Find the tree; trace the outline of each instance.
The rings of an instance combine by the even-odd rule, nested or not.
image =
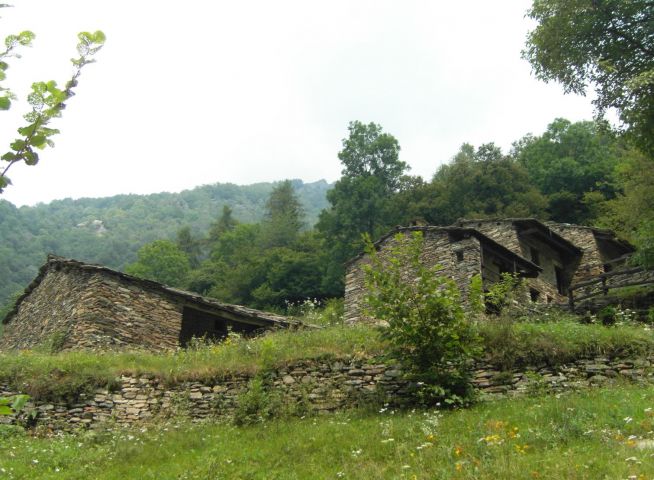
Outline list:
[[[650,0],[535,0],[527,15],[539,24],[528,34],[526,47],[522,54],[525,59],[530,62],[537,77],[545,82],[555,80],[562,84],[566,92],[585,94],[589,86],[594,86],[597,98],[593,101],[600,117],[609,109],[613,108],[617,110],[630,135],[645,152],[654,153],[654,3]]]
[[[636,255],[637,262],[648,267],[654,266],[654,162],[638,151],[631,151],[632,155],[617,166],[615,183],[620,192],[617,196],[601,205],[602,214],[598,223],[602,226],[612,228],[623,237],[635,243],[638,248]]]
[[[60,117],[66,103],[74,94],[73,90],[77,85],[83,66],[95,62],[92,58],[103,46],[106,37],[100,30],[94,33],[82,32],[78,34],[79,42],[77,46],[78,58],[72,59],[74,73],[63,89],[59,89],[54,81],[32,83],[32,90],[27,99],[33,110],[23,116],[28,123],[18,129],[19,137],[10,144],[10,150],[3,154],[0,159],[6,163],[4,167],[0,167],[0,194],[11,182],[6,174],[13,165],[23,162],[28,165],[38,164],[39,156],[35,149],[43,149],[47,146],[55,146],[50,137],[60,132],[48,126],[52,119]],[[5,80],[8,64],[3,60],[11,56],[17,56],[13,51],[20,46],[31,46],[32,41],[35,37],[31,31],[24,31],[16,35],[10,35],[5,38],[5,51],[0,53],[0,81]],[[0,86],[0,110],[6,110],[10,108],[11,102],[15,97],[7,87]]]
[[[423,188],[422,195],[425,199],[420,205],[421,217],[425,218],[429,223],[437,225],[448,225],[463,217],[498,217],[541,216],[545,206],[545,199],[531,182],[525,169],[509,157],[502,154],[501,149],[490,142],[477,148],[469,144],[463,144],[451,163],[441,166],[434,176],[431,183]]]
[[[275,186],[266,203],[263,222],[263,242],[266,247],[274,247],[289,246],[296,240],[298,235],[304,224],[303,220],[304,214],[303,208],[297,196],[294,191],[293,186],[289,179]]]
[[[317,227],[324,237],[330,253],[330,260],[325,276],[325,290],[337,297],[342,291],[343,263],[349,258],[360,252],[363,247],[362,234],[366,233],[374,238],[392,226],[397,219],[392,216],[393,210],[392,200],[408,183],[404,174],[408,168],[407,164],[399,159],[400,146],[395,137],[383,131],[380,125],[372,123],[367,125],[355,120],[348,125],[349,136],[343,140],[343,149],[337,154],[343,165],[342,177],[326,195],[331,207],[321,212]]]
[[[189,260],[190,267],[194,269],[198,267],[200,262],[200,258],[202,254],[200,241],[194,238],[193,237],[190,227],[186,226],[178,230],[176,244],[179,249],[184,252]]]
[[[603,125],[597,122],[587,121],[573,123],[560,117],[549,124],[546,131],[540,136],[527,135],[514,144],[512,155],[527,171],[530,179],[548,198],[548,208],[551,218],[556,221],[585,224],[592,221],[592,208],[583,200],[589,192],[596,192],[600,195],[592,197],[595,202],[614,198],[616,193],[612,180],[613,171],[619,163],[628,153],[623,142],[618,139]]]
[[[218,220],[213,223],[210,227],[209,234],[209,242],[212,243],[216,242],[224,233],[232,230],[238,225],[238,221],[232,217],[233,210],[227,205],[223,205],[222,213]]]
[[[185,253],[180,250],[174,242],[167,240],[157,240],[140,248],[137,254],[137,261],[126,268],[125,272],[132,275],[156,281],[170,286],[179,287],[184,287],[190,268],[189,261]]]

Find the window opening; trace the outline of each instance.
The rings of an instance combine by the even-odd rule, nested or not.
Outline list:
[[[556,266],[554,267],[555,271],[557,289],[559,294],[564,295],[566,294],[566,287],[564,273],[563,271],[560,267]]]

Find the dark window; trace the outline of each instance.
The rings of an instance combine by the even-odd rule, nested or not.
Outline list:
[[[464,253],[463,250],[459,250],[457,251],[456,252],[456,258],[457,262],[459,262],[463,261],[464,257]]]
[[[567,287],[565,280],[564,274],[563,270],[559,267],[555,266],[555,270],[556,282],[558,293],[562,295],[566,295],[566,291]]]
[[[540,254],[538,250],[532,247],[530,247],[530,249],[531,261],[535,264],[540,266]]]
[[[529,291],[530,293],[530,298],[532,302],[537,302],[540,295],[540,292],[537,290],[532,288],[531,287]]]

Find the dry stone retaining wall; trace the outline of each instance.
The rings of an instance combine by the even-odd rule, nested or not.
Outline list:
[[[37,423],[50,430],[71,430],[98,425],[111,420],[121,424],[133,424],[159,416],[187,416],[195,420],[232,417],[251,385],[252,376],[241,374],[210,382],[184,382],[170,386],[152,376],[131,377],[125,376],[120,378],[114,391],[99,389],[90,395],[83,395],[73,404],[36,402],[29,407],[38,411]],[[395,406],[409,405],[415,402],[411,385],[402,378],[402,372],[395,366],[367,360],[345,358],[340,360],[300,362],[267,374],[264,381],[268,395],[275,395],[288,405],[303,405],[308,412],[323,413],[350,408],[365,403],[385,402]],[[636,381],[654,383],[654,356],[637,359],[611,359],[603,357],[581,360],[555,368],[544,365],[509,371],[502,371],[487,364],[480,364],[474,373],[474,385],[484,398],[521,395],[531,392],[553,391],[558,392],[607,384],[621,378]],[[0,383],[0,396],[9,396],[19,393]],[[16,421],[8,417],[2,421]]]

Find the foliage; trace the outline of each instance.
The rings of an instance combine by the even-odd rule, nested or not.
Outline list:
[[[295,318],[305,324],[328,327],[337,326],[342,326],[344,318],[344,302],[343,298],[333,298],[327,299],[321,302],[315,299],[306,299],[300,302],[288,302],[286,305],[286,314]]]
[[[16,395],[12,397],[0,397],[0,416],[5,416],[17,414],[21,412],[30,398],[29,395]]]
[[[540,136],[527,135],[515,143],[512,154],[528,173],[529,178],[540,191],[547,196],[549,214],[554,221],[583,224],[592,219],[592,208],[583,201],[586,194],[596,192],[600,195],[594,202],[615,198],[615,187],[611,181],[613,172],[620,161],[628,157],[629,149],[612,135],[605,124],[589,121],[573,123],[564,119],[557,119],[548,125],[547,130]]]
[[[235,425],[247,425],[265,422],[274,418],[283,418],[304,413],[307,413],[300,398],[296,403],[285,403],[283,397],[279,392],[268,389],[265,379],[265,375],[255,377],[255,378],[249,382],[247,390],[238,397],[237,402],[237,406],[234,416],[233,421]]]
[[[364,267],[366,285],[368,292],[366,299],[369,309],[368,314],[377,319],[386,321],[388,325],[382,332],[383,337],[388,340],[395,356],[406,365],[412,377],[425,385],[426,401],[431,402],[443,400],[448,403],[458,404],[469,400],[471,389],[469,383],[472,358],[479,352],[476,334],[470,323],[466,321],[458,290],[454,281],[441,275],[439,266],[429,268],[423,265],[420,258],[423,244],[422,232],[416,231],[409,236],[397,234],[387,256],[380,257],[372,243],[368,243],[366,251],[371,263]]]
[[[188,259],[190,268],[198,268],[202,254],[201,242],[193,237],[193,235],[189,226],[186,226],[177,231],[176,247],[185,254]]]
[[[137,254],[137,261],[126,268],[125,272],[132,275],[156,281],[171,286],[180,287],[185,285],[190,266],[189,259],[182,250],[174,243],[168,240],[157,240],[140,248]]]
[[[221,216],[214,222],[210,226],[208,238],[209,243],[214,243],[218,241],[223,234],[234,229],[239,223],[233,216],[233,210],[227,205],[223,205]]]
[[[616,109],[630,134],[645,152],[654,153],[654,27],[654,6],[650,0],[535,0],[527,16],[537,22],[537,26],[528,35],[523,57],[530,62],[537,77],[545,81],[555,80],[562,84],[566,92],[584,94],[589,86],[593,86],[596,94],[595,105],[600,116],[609,109]]]
[[[503,272],[500,277],[500,281],[494,283],[488,287],[488,291],[484,295],[484,300],[487,307],[491,312],[505,315],[513,313],[512,308],[517,302],[516,298],[517,290],[520,284],[521,280],[517,275],[507,272]]]
[[[383,131],[381,126],[374,123],[365,124],[356,120],[348,125],[349,136],[342,141],[343,147],[338,156],[343,165],[342,176],[326,196],[331,206],[321,212],[317,228],[325,239],[329,254],[329,262],[323,283],[323,290],[330,296],[340,296],[343,290],[343,263],[363,250],[363,246],[361,234],[366,233],[372,237],[379,236],[398,221],[392,217],[394,196],[408,185],[407,179],[404,174],[408,169],[407,164],[399,159],[400,146],[395,137]]]
[[[206,258],[211,249],[206,240],[208,229],[225,204],[233,211],[233,220],[250,223],[261,221],[266,200],[275,184],[262,183],[248,186],[225,184],[207,185],[178,193],[165,193],[146,195],[121,195],[104,198],[67,199],[34,206],[17,208],[5,200],[0,200],[0,306],[14,292],[23,290],[36,275],[39,267],[44,263],[48,253],[104,265],[119,270],[136,261],[136,252],[144,245],[160,239],[174,240],[180,228],[189,226],[193,240],[202,243],[202,259]],[[293,184],[307,214],[307,224],[314,224],[319,211],[327,205],[325,193],[330,186],[325,180],[308,184],[294,179]],[[99,232],[93,226],[93,220],[101,220],[106,230]]]
[[[66,83],[64,89],[60,89],[54,81],[32,83],[32,90],[27,99],[32,108],[31,112],[23,116],[28,123],[18,129],[19,137],[10,144],[10,150],[1,156],[0,160],[7,162],[0,170],[0,194],[11,182],[7,175],[8,170],[17,163],[24,163],[28,165],[38,164],[39,156],[35,149],[43,149],[54,144],[50,137],[60,132],[56,129],[50,128],[49,123],[54,119],[60,117],[65,107],[65,102],[74,95],[73,89],[77,86],[79,77],[84,66],[94,62],[93,56],[101,49],[105,41],[105,36],[100,30],[93,33],[83,32],[78,34],[77,50],[79,57],[71,60],[74,67],[74,72],[71,79]],[[17,46],[31,46],[32,41],[35,37],[31,31],[24,31],[16,35],[10,35],[5,38],[5,51],[0,53],[0,81],[5,80],[8,65],[3,59],[12,56],[17,56],[13,52]],[[11,102],[15,97],[8,88],[0,87],[0,110],[6,110],[10,108]]]
[[[544,197],[531,183],[526,170],[511,158],[502,154],[501,150],[492,143],[481,145],[477,150],[471,144],[463,144],[451,162],[440,167],[429,185],[423,188],[422,217],[432,224],[441,225],[451,224],[460,218],[515,217],[524,217],[529,216],[542,217],[546,202]]]
[[[649,354],[654,351],[654,336],[652,331],[642,326],[624,325],[608,328],[600,324],[582,324],[577,317],[551,312],[535,318],[532,314],[527,322],[499,317],[497,321],[482,322],[477,325],[483,341],[485,354],[492,363],[505,370],[520,365],[531,365],[538,364],[559,365],[580,358],[591,358],[595,356],[607,356],[621,358],[630,358]],[[507,321],[511,321],[507,327]]]
[[[295,242],[300,231],[303,227],[303,222],[304,212],[297,196],[290,181],[291,180],[287,180],[277,185],[272,191],[266,203],[265,208],[263,224],[263,237],[264,247],[287,247]]]

